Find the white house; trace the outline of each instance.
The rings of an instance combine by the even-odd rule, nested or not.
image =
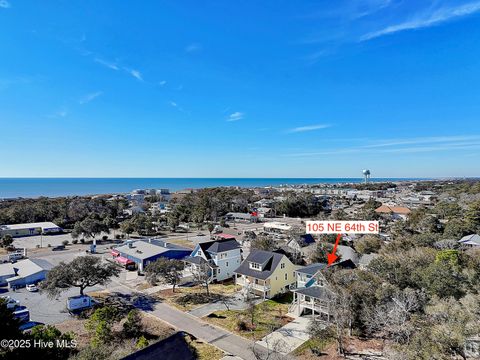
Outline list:
[[[208,265],[211,281],[221,281],[234,277],[234,270],[238,268],[242,261],[242,250],[240,244],[233,238],[224,238],[216,240],[200,243],[196,246],[190,256],[185,259],[186,263],[190,266],[192,273],[199,270],[200,266],[204,265]]]
[[[470,246],[468,247],[480,246],[480,235],[476,234],[472,234],[470,235],[465,236],[460,240],[457,242],[461,245]]]

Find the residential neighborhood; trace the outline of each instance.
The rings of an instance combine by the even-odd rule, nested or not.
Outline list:
[[[386,261],[387,252],[405,241],[419,241],[408,245],[425,252],[436,251],[436,257],[472,256],[480,250],[478,233],[469,233],[467,228],[459,231],[455,216],[464,212],[445,196],[458,186],[454,183],[432,184],[437,191],[431,192],[432,204],[410,209],[402,205],[405,192],[414,196],[416,185],[423,189],[423,184],[403,183],[387,184],[393,195],[383,200],[384,192],[373,192],[367,200],[347,196],[345,192],[320,193],[299,187],[269,189],[268,195],[259,189],[248,190],[224,189],[192,191],[177,201],[173,192],[161,213],[146,204],[154,190],[135,190],[132,195],[146,194],[142,197],[119,194],[82,200],[88,203],[93,201],[113,209],[121,204],[116,217],[109,215],[102,222],[88,216],[72,224],[63,221],[61,225],[32,223],[5,225],[4,229],[26,229],[15,234],[6,231],[2,236],[5,262],[0,265],[0,277],[4,299],[15,310],[13,314],[22,321],[22,328],[51,325],[67,331],[72,324],[86,322],[77,315],[105,308],[138,310],[147,329],[154,321],[164,330],[156,336],[159,340],[146,347],[154,346],[150,351],[160,351],[167,333],[173,336],[175,328],[189,334],[181,338],[187,344],[192,342],[191,335],[203,342],[197,346],[212,347],[219,358],[231,355],[244,359],[293,356],[301,359],[316,348],[311,339],[318,335],[314,329],[338,326],[345,315],[338,312],[348,291],[356,291],[360,297],[363,290],[352,290],[363,282],[379,281],[368,278],[382,276],[381,261]],[[327,265],[327,254],[333,250],[334,237],[306,233],[305,221],[317,219],[346,219],[350,218],[379,220],[381,230],[378,235],[341,234],[341,242],[335,248],[338,259],[332,266]],[[180,212],[194,210],[204,191],[208,197],[235,194],[224,206],[228,210],[238,201],[235,196],[245,197],[246,201],[236,212],[217,210],[213,220],[179,222],[176,218]],[[306,197],[318,206],[317,215],[298,216],[289,208],[297,198],[304,202]],[[77,271],[94,270],[104,274],[101,278],[80,278],[71,282],[62,281],[70,266]],[[371,348],[362,355],[381,357],[385,351],[373,337],[363,345]],[[250,214],[257,212],[259,201],[272,207],[277,217],[259,217]],[[475,332],[465,337],[465,354],[475,354]],[[401,227],[418,230],[418,234],[408,238],[398,232]],[[144,207],[144,212],[127,215],[123,210],[136,206]],[[213,333],[223,334],[222,341],[212,343]],[[470,214],[475,203],[466,203],[466,214]],[[342,334],[351,346],[355,346],[355,339]],[[347,205],[338,210],[332,210],[338,202]],[[15,206],[17,201],[4,202],[1,206]],[[203,324],[214,326],[206,332],[201,331]],[[410,296],[419,297],[422,290],[415,290]],[[426,251],[425,242],[434,250]],[[182,205],[194,200],[189,208]],[[401,293],[397,301],[404,301]],[[83,270],[77,266],[89,266]]]

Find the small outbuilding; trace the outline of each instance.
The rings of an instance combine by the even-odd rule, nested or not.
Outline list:
[[[55,224],[51,222],[40,222],[38,223],[12,224],[10,225],[0,225],[0,237],[6,235],[10,235],[15,238],[15,237],[19,237],[32,236],[44,234],[44,235],[51,234],[55,234],[62,233],[63,229]]]

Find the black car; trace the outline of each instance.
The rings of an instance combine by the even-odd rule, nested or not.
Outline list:
[[[53,246],[52,251],[57,251],[64,250],[65,248],[65,246],[63,245],[59,245],[54,247]]]

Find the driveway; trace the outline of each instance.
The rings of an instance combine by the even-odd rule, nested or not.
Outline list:
[[[299,317],[281,328],[267,335],[261,340],[256,342],[256,344],[260,345],[272,351],[278,352],[284,355],[288,354],[294,350],[310,338],[307,329],[311,318],[303,317]]]

